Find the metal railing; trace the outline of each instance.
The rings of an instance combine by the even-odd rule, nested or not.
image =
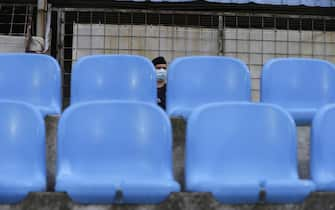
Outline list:
[[[24,37],[28,30],[29,26],[33,27],[34,17],[34,10],[35,6],[30,4],[4,4],[0,3],[0,35],[22,36]]]
[[[58,37],[57,41],[58,51],[58,58],[64,70],[64,96],[69,98],[70,88],[70,81],[72,64],[79,58],[86,55],[112,53],[138,54],[152,58],[159,55],[163,55],[170,61],[176,57],[192,55],[223,55],[236,57],[241,59],[248,64],[252,75],[252,84],[253,98],[257,101],[259,97],[259,80],[262,66],[268,59],[276,57],[309,57],[320,58],[335,62],[335,18],[323,16],[264,14],[201,11],[140,10],[134,9],[97,9],[75,8],[60,8],[53,11],[57,13],[58,23]]]

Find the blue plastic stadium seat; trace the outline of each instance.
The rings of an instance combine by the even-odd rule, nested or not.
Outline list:
[[[166,199],[171,192],[179,191],[179,184],[173,179],[172,160],[172,134],[170,122],[166,114],[156,105],[148,103],[113,101],[99,101],[74,105],[65,111],[60,120],[58,132],[58,156],[56,182],[56,191],[66,191],[74,201],[81,203],[157,203]]]
[[[332,64],[326,61],[316,59],[294,58],[279,58],[277,59],[272,59],[264,65],[261,81],[261,102],[277,104],[288,110],[295,120],[298,125],[310,124],[317,110],[323,106],[330,103],[335,103],[335,66]]]
[[[251,101],[250,82],[250,74],[246,65],[240,60],[228,57],[218,56],[193,56],[191,57],[184,57],[175,59],[170,66],[168,71],[167,102],[167,112],[170,116],[187,118],[196,107],[206,104],[215,102],[238,101]]]
[[[260,192],[265,190],[265,202],[274,203],[289,203],[300,202],[314,189],[314,185],[311,181],[299,180],[297,169],[296,133],[294,121],[287,112],[276,106],[264,104],[240,103],[216,103],[205,105],[195,110],[189,119],[187,127],[186,156],[186,190],[196,192],[211,192],[218,201],[230,204],[255,203],[260,201]]]
[[[335,104],[326,106],[319,111],[316,115],[313,121],[312,127],[311,144],[311,175],[312,179],[315,183],[318,191],[335,191],[335,152],[335,134],[334,130],[335,120]]]
[[[45,129],[43,117],[37,109],[29,104],[17,102],[9,102],[1,101],[0,104],[0,184],[0,203],[15,203],[19,202],[25,198],[29,192],[40,192],[46,190],[46,166],[45,143]]]
[[[47,115],[60,114],[62,105],[61,90],[61,72],[58,64],[56,60],[50,56],[38,54],[25,54],[21,53],[17,54],[0,54],[0,100],[7,100],[20,101],[34,105],[40,110],[43,116]]]
[[[82,58],[74,65],[71,83],[71,105],[78,103],[99,100],[122,100],[139,101],[152,103],[156,103],[157,99],[156,78],[154,67],[150,60],[142,56],[130,55],[97,55],[93,56],[87,56]]]

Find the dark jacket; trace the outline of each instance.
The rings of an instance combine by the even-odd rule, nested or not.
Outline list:
[[[157,89],[157,102],[160,107],[165,110],[166,106],[165,101],[166,103],[166,84],[164,84],[164,86],[160,88]]]

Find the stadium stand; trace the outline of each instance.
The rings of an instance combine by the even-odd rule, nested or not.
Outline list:
[[[196,107],[206,104],[215,102],[236,101],[251,101],[250,82],[250,74],[246,65],[241,61],[235,58],[214,56],[190,56],[174,59],[168,70],[167,95],[167,112],[170,116],[187,118]]]
[[[45,128],[43,118],[39,111],[33,106],[29,104],[17,102],[0,101],[0,140],[0,156],[0,203],[15,203],[23,200],[29,192],[42,192],[46,190],[46,167],[45,144]]]
[[[0,54],[0,98],[0,155],[0,209],[8,210],[49,209],[86,210],[90,209],[109,210],[252,210],[332,210],[335,205],[335,169],[332,165],[332,123],[334,106],[333,81],[335,54],[335,0],[295,0],[291,1],[273,0],[130,0],[126,1],[100,0],[3,0],[0,4],[0,52],[30,52],[53,55],[59,63],[49,56],[26,54]],[[172,63],[169,70],[168,93],[172,98],[168,115],[156,105],[156,74],[149,58],[163,56]],[[279,57],[290,58],[277,66],[278,75],[271,75],[260,104],[249,103],[260,101],[260,79],[264,62]],[[295,56],[323,59],[330,61],[291,58]],[[61,117],[62,99],[64,107],[72,103]],[[312,127],[312,142],[309,146],[310,127]]]
[[[0,54],[1,71],[0,72],[0,100],[20,101],[32,104],[39,109],[43,116],[49,115],[60,114],[62,105],[61,86],[61,72],[57,61],[50,56],[45,55],[33,54],[14,53],[12,54]]]
[[[327,61],[317,59],[297,58],[277,58],[269,61],[264,65],[261,80],[261,102],[266,103],[271,103],[279,105],[288,110],[295,120],[298,125],[303,125],[310,124],[317,110],[323,106],[335,102],[335,92],[333,91],[335,88],[335,66]]]
[[[149,103],[125,102],[120,101],[108,102],[102,102],[84,103],[73,105],[63,113],[59,123],[58,136],[58,157],[56,179],[56,191],[66,191],[74,201],[82,203],[157,203],[166,199],[171,192],[176,192],[180,190],[179,184],[174,181],[172,167],[172,133],[170,121],[167,116],[159,107]]]
[[[141,101],[145,102],[156,103],[157,92],[156,87],[156,77],[154,67],[150,60],[142,56],[130,55],[97,55],[93,56],[89,56],[79,59],[74,66],[71,81],[71,105],[83,102],[86,102],[98,100],[122,100]]]
[[[224,104],[217,103],[202,106],[195,110],[189,119],[187,127],[186,154],[186,190],[193,192],[211,192],[217,200],[223,203],[240,204],[260,202],[260,194],[264,190],[265,196],[264,201],[270,203],[293,203],[303,201],[309,193],[314,190],[314,184],[308,180],[300,180],[297,171],[297,150],[296,131],[294,122],[287,112],[276,106],[261,104],[244,103],[236,104]]]
[[[335,191],[335,177],[334,156],[334,147],[335,143],[334,140],[335,134],[334,130],[335,110],[335,105],[329,105],[320,110],[317,114],[313,122],[312,130],[311,145],[311,175],[312,179],[315,183],[318,191]]]

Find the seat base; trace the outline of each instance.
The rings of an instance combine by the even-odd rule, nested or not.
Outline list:
[[[276,180],[275,181],[269,180],[271,181],[259,182],[258,181],[245,183],[244,181],[233,183],[215,183],[205,182],[194,184],[187,184],[187,191],[194,192],[211,192],[217,201],[226,204],[253,204],[261,202],[260,198],[261,194],[261,190],[265,192],[265,203],[295,203],[302,202],[309,194],[315,190],[315,186],[313,182],[306,180],[284,180],[280,181]]]
[[[94,203],[98,204],[119,203],[135,204],[139,203],[144,204],[151,204],[160,203],[168,197],[171,192],[180,192],[180,187],[178,183],[174,181],[170,180],[164,181],[165,180],[154,181],[156,180],[140,182],[134,181],[109,183],[94,183],[88,179],[86,183],[82,178],[80,182],[74,181],[66,181],[59,179],[56,182],[56,191],[61,192],[67,192],[72,199],[76,202],[81,203]],[[94,180],[100,180],[99,178]],[[112,178],[109,180],[113,180]]]

